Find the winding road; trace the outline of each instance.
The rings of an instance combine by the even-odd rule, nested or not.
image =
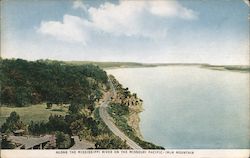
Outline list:
[[[111,100],[111,95],[112,97],[115,93],[115,89],[111,81],[109,79],[110,86],[111,84],[112,93],[105,97],[104,100],[100,106],[99,113],[101,118],[111,131],[117,136],[124,141],[126,141],[126,143],[130,148],[140,150],[138,149],[143,149],[132,140],[123,133],[113,122],[107,111],[107,107],[109,103]]]

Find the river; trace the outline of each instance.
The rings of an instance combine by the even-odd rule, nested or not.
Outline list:
[[[162,146],[169,149],[207,149],[220,148],[224,149],[237,148],[250,148],[250,140],[249,135],[250,131],[249,120],[249,73],[243,73],[237,72],[212,70],[193,66],[168,66],[164,67],[136,68],[129,68],[113,69],[107,70],[108,74],[114,75],[123,86],[128,88],[133,92],[137,93],[140,98],[144,101],[143,106],[144,110],[140,115],[141,120],[140,127],[142,134],[145,140]]]

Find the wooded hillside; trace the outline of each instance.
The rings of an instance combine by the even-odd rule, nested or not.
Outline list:
[[[101,92],[99,87],[106,85],[108,78],[106,72],[101,69],[97,66],[91,65],[69,65],[62,62],[44,60],[32,61],[28,61],[20,59],[1,59],[1,104],[11,106],[17,106],[22,107],[31,104],[35,104],[39,103],[44,102],[55,104],[83,104],[88,106],[101,97]]]

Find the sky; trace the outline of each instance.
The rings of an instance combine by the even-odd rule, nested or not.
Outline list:
[[[241,0],[138,0],[124,1],[114,0],[110,1],[104,0],[86,0],[82,1],[64,0],[3,0],[1,3],[1,54],[2,58],[20,58],[30,60],[44,59],[63,60],[111,61],[124,61],[148,63],[198,63],[221,64],[249,64],[249,4]]]

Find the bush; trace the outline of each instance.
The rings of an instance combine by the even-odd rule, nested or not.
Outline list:
[[[135,133],[134,129],[130,126],[128,125],[127,120],[125,116],[127,115],[129,111],[128,112],[128,107],[124,105],[114,104],[113,104],[109,107],[108,111],[111,117],[115,120],[115,124],[131,139],[136,142],[140,146],[144,149],[164,149],[163,147],[155,145],[152,143],[147,142],[142,140],[138,137],[135,134]]]
[[[4,136],[1,141],[1,149],[14,149],[16,146],[14,144],[7,140],[7,137]]]
[[[56,132],[56,145],[58,149],[68,149],[71,145],[71,139],[69,135],[62,132]]]
[[[126,142],[121,140],[120,138],[115,138],[117,137],[113,138],[111,137],[107,139],[98,140],[95,145],[96,149],[129,149],[129,148],[126,143]]]
[[[70,133],[69,125],[65,120],[63,116],[59,115],[51,115],[49,118],[49,120],[47,124],[47,127],[48,131],[60,131],[66,133]]]
[[[43,122],[35,122],[31,121],[28,127],[29,132],[34,135],[38,135],[47,133],[48,131],[47,124],[42,121]]]
[[[52,107],[52,103],[46,103],[47,107],[47,109],[51,109]]]
[[[8,133],[11,132],[15,130],[21,129],[25,130],[26,128],[25,124],[21,121],[20,120],[20,116],[14,111],[15,112],[11,112],[9,117],[7,118],[5,123],[3,124],[1,128],[1,132],[6,133],[4,132]]]

